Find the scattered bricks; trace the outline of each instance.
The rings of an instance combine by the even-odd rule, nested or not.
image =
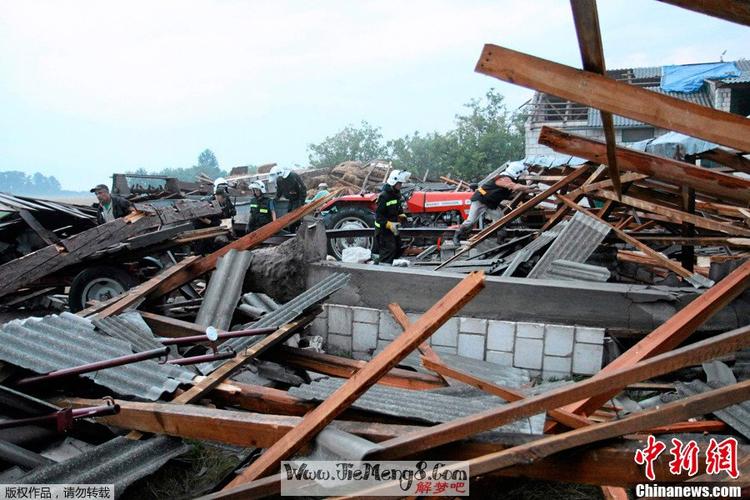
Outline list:
[[[549,378],[554,377],[559,378],[571,376],[571,369],[572,361],[570,357],[545,356],[545,354],[543,364],[543,378]]]
[[[457,349],[457,347],[439,346],[433,346],[433,350],[438,353],[443,353],[447,354],[456,355],[458,354]]]
[[[515,329],[515,323],[503,321],[490,320],[488,324],[487,349],[501,351],[512,352],[513,350]]]
[[[602,363],[603,345],[598,345],[582,343],[577,342],[574,347],[573,362],[573,374],[592,375],[597,373],[601,368]]]
[[[378,324],[353,322],[352,327],[352,333],[353,351],[369,351],[373,350],[377,347],[378,335]]]
[[[350,356],[352,352],[352,338],[348,336],[333,334],[329,332],[327,339],[327,352],[331,354]]]
[[[575,327],[560,325],[546,325],[545,346],[545,355],[564,356],[571,357],[573,350]]]
[[[581,342],[593,344],[603,344],[604,334],[604,329],[599,328],[583,327],[578,326],[576,329],[576,342]]]
[[[458,355],[480,360],[484,359],[485,344],[483,336],[467,334],[461,333],[458,337]]]
[[[449,346],[455,348],[458,346],[458,340],[459,318],[451,318],[430,337],[430,342],[432,346]]]
[[[519,322],[516,326],[516,333],[517,337],[521,338],[544,339],[544,324]]]
[[[365,323],[378,324],[379,320],[380,311],[376,309],[357,307],[352,307],[353,313],[353,321],[356,322]],[[384,314],[388,314],[387,312]]]
[[[385,340],[391,340],[402,333],[403,329],[396,323],[389,311],[381,311],[379,322],[379,338]]]
[[[517,338],[515,344],[514,359],[513,366],[523,368],[538,370],[542,370],[543,350],[543,341],[539,339]]]
[[[486,361],[502,366],[513,366],[513,352],[486,351]]]
[[[352,316],[351,307],[331,305],[328,312],[328,330],[329,334],[346,335],[351,336]]]
[[[482,335],[486,334],[487,326],[487,319],[469,318],[461,317],[459,325],[460,323],[459,331],[462,333],[478,334]]]

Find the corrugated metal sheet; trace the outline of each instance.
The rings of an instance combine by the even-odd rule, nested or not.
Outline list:
[[[118,437],[64,462],[38,468],[18,480],[23,484],[115,484],[115,496],[119,498],[130,484],[157,471],[169,460],[187,452],[190,448],[181,439],[160,436],[139,441]]]
[[[727,407],[721,410],[711,412],[717,417],[742,435],[746,438],[750,439],[750,399],[742,403]],[[699,380],[695,380],[687,383],[677,382],[676,386],[679,394],[684,397],[688,397],[694,395],[699,394],[729,385],[716,382],[707,384]]]
[[[531,379],[529,372],[524,369],[500,365],[489,362],[452,354],[440,353],[439,355],[442,362],[449,366],[461,371],[491,382],[508,387],[518,388],[529,383]]]
[[[566,221],[555,226],[551,229],[542,233],[533,241],[513,254],[509,265],[502,274],[503,277],[509,277],[513,275],[518,266],[529,259],[537,252],[556,239],[561,232],[570,222]]]
[[[722,83],[727,84],[750,83],[750,71],[743,71],[739,76],[735,77],[726,78],[721,80]]]
[[[568,223],[528,275],[529,278],[544,279],[552,263],[557,260],[564,260],[583,263],[596,249],[611,229],[610,225],[578,212],[574,216]]]
[[[547,271],[546,276],[551,279],[579,281],[588,281],[605,282],[610,278],[611,274],[609,270],[605,267],[591,265],[565,260],[554,260]]]
[[[0,331],[0,360],[38,373],[45,373],[131,354],[132,350],[129,343],[95,332],[93,323],[69,312],[40,318],[29,318],[23,321],[15,320],[5,324]],[[160,364],[152,359],[131,364],[88,373],[83,376],[122,395],[130,395],[156,401],[164,392],[173,393],[181,383],[189,383],[194,377],[193,372],[177,366]]]
[[[233,249],[220,258],[215,271],[211,276],[206,292],[195,322],[202,326],[213,326],[220,330],[229,329],[234,311],[239,301],[246,272],[249,266],[252,255],[249,251],[238,251]]]
[[[376,385],[369,389],[352,404],[352,408],[375,412],[381,414],[415,419],[430,423],[440,423],[453,420],[496,407],[504,402],[501,398],[489,395],[477,397],[460,397],[441,394],[434,391],[415,391]],[[346,381],[333,378],[325,378],[305,385],[290,388],[288,392],[297,397],[312,401],[324,401]],[[545,416],[541,414],[508,424],[497,429],[507,432],[520,432],[530,434],[542,434]]]
[[[135,311],[128,311],[117,316],[109,317],[102,319],[97,319],[91,320],[97,329],[105,334],[129,343],[132,347],[134,352],[141,352],[163,347],[163,345],[154,338],[153,334],[148,326],[139,314]]]
[[[336,273],[329,276],[314,287],[307,290],[292,300],[282,305],[276,310],[265,315],[258,321],[242,325],[242,329],[269,327],[278,327],[289,322],[317,303],[321,302],[341,288],[349,281],[350,275],[346,273]],[[236,352],[246,349],[263,337],[250,337],[230,339],[221,346],[232,349]],[[202,364],[197,367],[204,375],[210,373],[223,363],[221,360],[216,362]]]

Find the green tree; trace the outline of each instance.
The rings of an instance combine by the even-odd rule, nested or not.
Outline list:
[[[213,152],[209,149],[206,149],[202,152],[201,152],[198,158],[198,167],[205,169],[219,169],[219,164]]]
[[[332,136],[326,137],[321,143],[308,145],[309,157],[310,164],[315,168],[329,167],[348,160],[356,160],[367,161],[385,157],[389,151],[383,142],[383,137],[379,127],[375,127],[363,120],[359,127],[348,125]]]

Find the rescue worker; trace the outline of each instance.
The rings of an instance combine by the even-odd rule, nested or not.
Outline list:
[[[406,218],[403,209],[403,198],[400,191],[403,184],[409,180],[411,174],[407,171],[393,170],[388,177],[384,186],[378,198],[375,216],[375,240],[372,252],[379,254],[379,262],[390,266],[396,258],[400,257],[402,251],[399,233],[400,225]]]
[[[310,198],[305,200],[305,203],[309,203],[328,195],[329,194],[328,187],[327,183],[323,182],[318,185],[318,190],[313,197]]]
[[[532,192],[537,190],[536,186],[529,186],[515,182],[528,168],[521,162],[512,162],[505,170],[476,189],[471,198],[471,204],[467,218],[454,233],[453,240],[454,245],[459,246],[461,239],[486,212],[490,211],[494,218],[499,218],[498,207],[502,202],[511,198],[514,193],[521,192]]]
[[[222,209],[221,219],[231,218],[236,215],[236,210],[229,196],[229,191],[228,193],[229,186],[225,179],[219,177],[215,182],[214,194],[212,200],[218,201]]]
[[[253,196],[250,202],[250,217],[247,224],[246,231],[248,234],[277,219],[274,204],[274,200],[265,195],[266,189],[264,183],[259,181],[255,181],[250,184]]]
[[[290,201],[288,211],[290,212],[304,204],[307,189],[301,178],[297,173],[293,172],[291,168],[287,167],[274,166],[269,173],[271,178],[275,180],[276,184],[276,199],[283,197]]]
[[[97,208],[97,224],[103,224],[125,216],[134,211],[132,204],[126,199],[122,197],[110,194],[109,188],[103,184],[99,184],[89,191],[95,194],[99,202]]]

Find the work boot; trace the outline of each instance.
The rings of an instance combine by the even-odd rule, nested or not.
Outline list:
[[[452,241],[455,247],[459,247],[460,245],[460,240],[462,237],[465,231],[463,227],[459,227],[454,233]]]

